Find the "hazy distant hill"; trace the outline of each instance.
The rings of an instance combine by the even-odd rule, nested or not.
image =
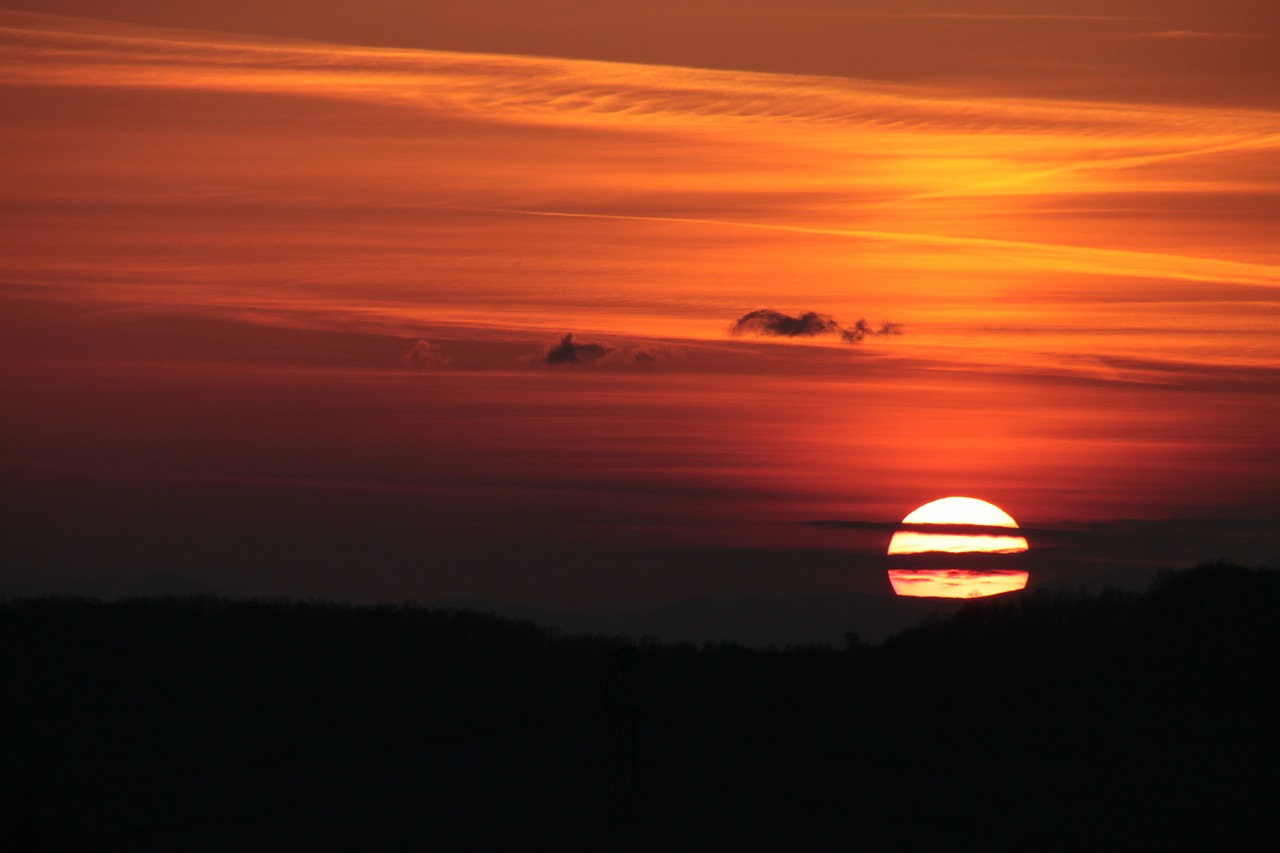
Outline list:
[[[440,602],[438,606],[466,609],[520,619],[566,631],[582,633],[623,634],[638,638],[652,637],[671,642],[703,642],[728,640],[754,646],[801,645],[822,642],[842,646],[846,634],[853,629],[865,640],[878,641],[917,623],[931,614],[952,613],[962,606],[961,600],[901,598],[890,595],[853,593],[840,595],[816,595],[784,599],[748,598],[692,598],[663,606],[626,612],[552,612],[494,600],[452,599]]]
[[[96,603],[68,598],[3,602],[4,836],[10,849],[110,850],[345,849],[915,849],[1248,849],[1276,832],[1275,676],[1280,653],[1280,572],[1205,565],[1161,578],[1147,593],[1037,593],[969,603],[879,644],[766,650],[726,644],[674,644],[548,631],[533,624],[460,610],[240,601],[198,597]]]

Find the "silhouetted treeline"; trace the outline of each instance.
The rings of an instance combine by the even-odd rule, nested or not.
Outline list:
[[[1162,576],[1147,593],[1029,593],[978,601],[875,645],[761,649],[555,633],[530,624],[464,611],[193,597],[102,603],[63,598],[1,602],[4,848],[79,850],[375,849],[796,850],[851,849],[1258,849],[1277,837],[1277,666],[1280,650],[1280,571],[1208,565]]]

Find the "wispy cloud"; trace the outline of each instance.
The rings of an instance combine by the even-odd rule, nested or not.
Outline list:
[[[1280,265],[1193,257],[1169,253],[1099,248],[1050,243],[1038,243],[990,238],[740,221],[722,219],[540,210],[492,209],[496,212],[533,216],[683,223],[786,233],[833,236],[942,249],[950,248],[1000,259],[1002,263],[1029,270],[1053,270],[1103,275],[1273,286],[1280,286]]]
[[[1280,267],[1267,247],[1276,189],[1265,167],[1280,149],[1280,116],[1275,111],[996,97],[848,79],[458,52],[364,48],[141,28],[28,14],[0,13],[0,76],[73,104],[112,89],[130,92],[181,146],[169,161],[104,143],[76,161],[91,181],[67,180],[54,193],[32,181],[15,181],[9,192],[111,211],[123,234],[149,233],[166,204],[200,212],[245,201],[279,210],[294,225],[269,238],[246,227],[236,257],[222,248],[115,256],[115,267],[82,253],[9,258],[12,279],[31,269],[31,281],[116,282],[113,297],[312,310],[355,328],[391,323],[397,336],[417,335],[438,321],[557,334],[566,315],[617,340],[712,340],[723,335],[727,306],[793,304],[797,296],[847,319],[872,310],[891,317],[911,305],[911,343],[929,346],[928,311],[972,328],[996,312],[1034,326],[1038,312],[1140,292],[1142,297],[1214,303],[1227,285],[1276,291]],[[284,118],[265,129],[257,119],[218,125],[219,142],[168,117],[174,92],[212,93],[249,111],[267,93]],[[1110,337],[1099,356],[1168,357],[1182,348],[1148,331]],[[326,218],[340,211],[396,224],[350,232],[338,246]],[[946,362],[1008,360],[1008,351],[985,352],[956,330]],[[1260,334],[1243,346],[1214,345],[1214,358],[1274,359]],[[569,364],[592,358],[572,339],[544,352]],[[133,129],[97,110],[98,131],[111,143]],[[831,334],[853,340],[893,330],[860,322]],[[355,111],[372,125],[353,137],[331,132]],[[167,234],[170,248],[229,238],[225,228],[216,237]],[[201,157],[200,187],[191,186],[190,156]],[[13,171],[40,174],[32,154]],[[65,223],[72,233],[100,233],[78,221]],[[815,283],[797,295],[786,276]],[[312,153],[286,163],[275,151]],[[224,154],[244,150],[252,164]],[[643,347],[629,361],[648,364]],[[423,243],[427,228],[443,237]]]
[[[439,352],[435,345],[427,341],[419,339],[410,350],[403,354],[401,358],[402,363],[410,370],[421,371],[437,369],[447,367],[453,362],[450,357]]]
[[[872,10],[851,8],[833,8],[831,3],[792,2],[784,4],[751,6],[740,2],[716,3],[707,2],[690,8],[687,14],[724,15],[728,11],[741,15],[801,17],[932,21],[970,20],[979,21],[1024,21],[1028,22],[1117,21],[1151,20],[1150,16],[1058,13],[1022,13]]]
[[[1145,129],[1222,132],[1275,123],[1234,113],[1178,107],[1151,108],[1000,98],[945,98],[937,92],[869,81],[579,60],[425,50],[385,49],[247,39],[151,29],[132,31],[83,23],[74,28],[56,16],[0,12],[0,64],[10,81],[31,84],[215,89],[290,93],[315,97],[339,97],[435,110],[460,110],[489,121],[527,123],[592,121],[632,127],[678,125],[695,130],[700,121],[735,126],[758,124],[851,127],[927,127],[934,130],[1007,129],[1044,132],[1062,128],[1109,136],[1140,121]]]
[[[1129,37],[1139,39],[1174,40],[1245,40],[1263,38],[1258,34],[1234,32],[1183,30],[1165,30],[1163,31],[1148,31],[1129,34]]]
[[[1084,21],[1122,21],[1151,20],[1147,16],[1125,15],[1057,14],[1014,13],[908,12],[835,11],[828,13],[835,16],[877,19],[912,20],[947,20],[1057,22]]]

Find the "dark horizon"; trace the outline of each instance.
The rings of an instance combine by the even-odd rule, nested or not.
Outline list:
[[[1280,570],[1209,564],[1160,574],[1145,591],[1037,591],[970,601],[951,613],[871,645],[852,632],[837,646],[798,646],[784,650],[548,631],[529,623],[455,610],[189,597],[105,603],[63,598],[0,600],[5,711],[2,830],[12,849],[124,850],[149,849],[219,850],[247,846],[388,849],[423,846],[485,850],[535,845],[567,850],[879,849],[939,845],[952,849],[1250,847],[1274,831],[1275,774],[1258,773],[1277,757],[1266,693],[1279,652],[1273,617],[1280,605]]]
[[[933,609],[951,610],[947,601],[895,599],[888,581],[885,550],[900,521],[814,520],[775,526],[783,541],[763,544],[641,542],[630,536],[565,545],[529,532],[501,538],[467,523],[442,524],[423,515],[422,494],[414,490],[345,490],[310,484],[125,480],[12,468],[0,500],[6,569],[0,577],[0,595],[82,594],[112,598],[167,593],[334,600],[366,604],[414,601],[426,604],[460,603],[575,630],[628,631],[670,639],[717,640],[768,643],[836,642],[849,629],[873,640],[915,623]],[[1030,572],[1030,588],[1142,589],[1160,569],[1186,567],[1209,558],[1260,566],[1280,555],[1280,530],[1266,518],[1123,519],[1077,523],[1023,523],[1019,528],[1032,547],[1020,560]],[[983,557],[956,557],[981,567]]]

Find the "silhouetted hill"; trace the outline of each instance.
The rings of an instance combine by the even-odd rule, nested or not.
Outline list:
[[[694,597],[661,606],[624,612],[606,611],[557,612],[515,605],[498,600],[452,599],[438,602],[437,606],[466,609],[533,621],[539,625],[575,633],[625,634],[636,637],[651,636],[672,643],[738,642],[753,646],[807,645],[816,642],[840,645],[853,624],[864,638],[876,642],[919,622],[931,613],[952,613],[964,604],[962,600],[897,597],[885,594],[845,593],[787,598],[728,598]]]
[[[66,598],[9,600],[2,603],[5,837],[11,849],[107,850],[348,849],[820,850],[827,849],[1250,849],[1276,834],[1275,676],[1280,644],[1280,572],[1213,565],[1161,576],[1148,592],[1031,593],[975,602],[876,644],[755,649],[732,644],[676,644],[546,630],[531,623],[457,610],[188,597],[99,603]]]

